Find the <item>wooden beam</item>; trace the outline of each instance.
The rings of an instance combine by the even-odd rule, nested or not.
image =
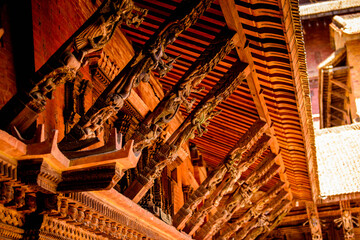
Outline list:
[[[74,79],[78,71],[85,63],[85,56],[90,53],[101,49],[109,42],[118,25],[124,21],[136,23],[140,23],[143,19],[142,16],[133,14],[133,10],[142,11],[146,16],[147,10],[143,10],[135,6],[133,2],[129,1],[123,4],[116,4],[109,0],[105,0],[92,16],[64,43],[61,46],[31,78],[22,87],[6,104],[0,111],[0,115],[7,115],[7,118],[0,118],[0,128],[5,129],[14,126],[23,134],[37,118],[39,113],[44,112],[47,99],[51,98],[52,94],[58,86]]]
[[[330,104],[330,108],[331,108],[335,110],[344,114],[344,119],[345,117],[346,116],[348,115],[348,112],[346,110],[342,109],[339,108],[335,106]]]
[[[330,120],[331,122],[331,116],[330,112],[331,100],[332,87],[332,83],[331,81],[333,77],[333,73],[331,68],[327,70],[328,78],[327,94],[326,105],[326,114],[327,112],[326,121],[326,127],[330,127],[331,125]]]
[[[135,139],[134,147],[135,151],[140,153],[144,148],[152,145],[165,127],[174,117],[180,109],[181,104],[185,105],[186,108],[191,109],[193,103],[189,103],[187,99],[191,93],[191,89],[195,89],[200,82],[204,79],[206,75],[216,67],[218,63],[226,57],[234,47],[233,40],[235,33],[225,28],[214,40],[201,54],[200,56],[182,76],[180,79],[164,97],[151,113],[150,112],[140,124],[130,139]]]
[[[352,92],[350,87],[343,83],[337,80],[333,79],[331,79],[330,82],[335,85],[336,85],[341,88],[342,88],[348,92],[350,93]]]
[[[149,72],[156,69],[162,77],[170,70],[175,59],[170,59],[165,53],[166,48],[175,41],[178,36],[196,22],[211,5],[214,0],[201,0],[178,8],[160,27],[150,38],[143,47],[127,64],[106,88],[86,113],[71,130],[60,143],[60,148],[65,145],[71,145],[83,139],[96,137],[100,134],[99,128],[104,124],[106,120],[115,115],[122,109],[124,101],[129,97],[133,88],[137,86],[141,82],[147,82],[149,79]],[[192,79],[186,86],[191,88],[182,91],[180,96],[176,96],[183,102],[187,98],[186,94],[190,95],[189,91],[191,92],[195,79]]]
[[[325,218],[330,217],[341,216],[341,210],[331,210],[321,211],[321,208],[318,208],[318,212],[319,218]],[[300,221],[306,221],[307,217],[307,214],[296,214],[298,215],[287,216],[283,219],[283,223],[293,222]],[[360,207],[355,207],[351,208],[351,210],[352,213],[360,213]]]
[[[288,193],[284,190],[280,191],[282,190],[284,184],[280,182],[280,183],[275,186],[271,189],[259,200],[249,209],[237,219],[223,229],[222,230],[220,236],[217,238],[220,240],[224,240],[228,239],[236,232],[240,229],[249,221],[253,218],[258,218],[262,214],[269,211],[277,204],[283,200],[281,199],[286,198]]]
[[[190,197],[188,201],[184,204],[174,217],[173,224],[178,229],[182,229],[187,221],[191,218],[195,210],[198,206],[207,196],[212,195],[216,188],[216,184],[220,181],[225,182],[223,179],[225,175],[229,170],[235,162],[231,160],[232,153],[236,153],[237,150],[250,149],[262,136],[268,127],[265,122],[259,120],[252,125],[252,126],[240,139],[235,145],[228,155],[228,159],[225,159],[224,163],[219,164],[215,170],[211,172],[209,176],[206,178]],[[188,228],[188,232],[192,231]],[[236,166],[232,167],[235,168]]]

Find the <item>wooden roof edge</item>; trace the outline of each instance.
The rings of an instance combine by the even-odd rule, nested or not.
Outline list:
[[[327,196],[320,197],[318,198],[316,203],[318,204],[322,204],[331,203],[337,202],[345,200],[359,200],[360,198],[360,192],[351,192],[353,193],[339,194],[335,195]]]
[[[287,44],[292,70],[294,80],[294,84],[296,91],[295,95],[299,112],[300,123],[303,135],[304,143],[306,154],[308,170],[312,194],[312,198],[315,202],[319,195],[319,182],[317,176],[316,151],[315,144],[315,139],[312,116],[309,82],[307,72],[305,49],[304,45],[303,34],[299,12],[299,6],[297,1],[291,1],[281,0],[280,3],[283,16],[285,39]]]
[[[301,5],[300,8],[300,14],[299,14],[302,20],[322,17],[333,16],[338,14],[342,14],[347,13],[359,11],[360,7],[360,3],[356,0],[343,0],[341,1],[329,1],[319,2]]]

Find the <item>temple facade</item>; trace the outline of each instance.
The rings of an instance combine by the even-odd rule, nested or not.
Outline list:
[[[343,175],[341,166],[333,166],[338,172],[322,172],[330,159],[316,150],[315,140],[321,139],[324,146],[331,144],[330,133],[356,131],[358,126],[326,132],[314,132],[311,107],[312,88],[313,65],[307,70],[302,23],[306,15],[300,15],[298,1],[187,0],[101,0],[57,1],[32,0],[22,4],[9,0],[1,4],[0,33],[1,45],[0,116],[0,239],[160,239],[307,239],[330,239],[321,219],[331,213],[338,218],[334,223],[343,229],[338,237],[355,237],[357,202],[342,196],[358,196],[351,187],[342,193],[331,192],[343,186],[324,188],[323,181],[333,174]],[[356,97],[351,89],[343,96],[348,104],[342,105],[341,125],[357,122]],[[340,41],[346,23],[338,19],[339,24],[334,23],[334,32],[329,33],[342,47],[350,45]],[[340,121],[337,113],[327,117],[321,112],[326,108],[322,102],[316,113],[336,124]],[[325,45],[318,51],[331,54],[332,50]],[[309,34],[309,23],[305,29],[305,41]],[[328,71],[329,61],[321,65]],[[314,55],[319,63],[325,59]],[[351,71],[352,67],[348,64],[345,71]],[[356,160],[350,165],[356,169]],[[360,7],[354,4],[349,9]],[[318,77],[317,82],[326,82]]]

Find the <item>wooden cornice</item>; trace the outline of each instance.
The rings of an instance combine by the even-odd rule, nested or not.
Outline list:
[[[247,40],[243,29],[241,23],[236,7],[234,0],[219,0],[220,5],[227,24],[230,29],[236,31],[238,35],[238,40],[239,41],[235,42],[236,46],[236,50],[241,61],[249,64],[250,70],[250,74],[248,75],[247,82],[257,110],[260,118],[268,124],[271,136],[275,136],[275,130],[271,127],[272,123],[265,100],[258,80],[256,71],[254,67],[254,62],[250,50],[248,46],[248,40]],[[278,163],[281,169],[279,174],[282,181],[288,184],[287,177],[285,173],[285,167],[281,156],[279,145],[276,137],[273,137],[271,144],[271,148],[272,152],[280,155],[278,159]]]

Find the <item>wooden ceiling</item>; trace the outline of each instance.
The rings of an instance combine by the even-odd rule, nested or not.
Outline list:
[[[271,134],[276,137],[272,142],[271,150],[276,153],[280,151],[281,156],[286,172],[283,177],[287,178],[294,197],[301,199],[312,199],[311,181],[316,182],[313,173],[314,169],[308,172],[308,161],[312,169],[315,156],[314,151],[313,134],[309,98],[301,32],[297,11],[297,3],[273,0],[265,1],[250,0],[246,1],[220,0],[214,2],[197,23],[181,34],[173,44],[167,47],[166,54],[173,58],[180,55],[171,71],[164,77],[159,79],[165,91],[170,89],[201,54],[226,27],[237,32],[236,48],[208,74],[198,87],[206,87],[202,92],[192,94],[190,98],[196,98],[196,104],[203,97],[230,68],[237,61],[248,62],[252,71],[249,76],[225,102],[217,107],[223,112],[214,118],[208,128],[208,132],[201,137],[192,140],[199,148],[206,162],[210,167],[214,167],[221,162],[239,139],[259,117],[264,120],[271,126]],[[137,6],[150,10],[140,28],[122,26],[122,30],[135,49],[140,48],[160,26],[174,11],[179,5],[182,0],[134,0]],[[189,115],[183,106],[180,110],[184,116]]]

